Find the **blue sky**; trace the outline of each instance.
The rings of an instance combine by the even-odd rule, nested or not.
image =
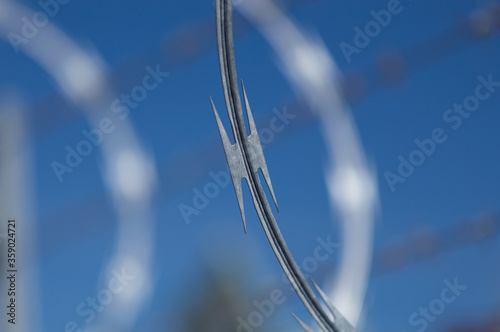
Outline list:
[[[480,75],[500,82],[499,33],[483,38],[460,35],[457,25],[482,7],[483,1],[403,1],[402,11],[347,64],[339,44],[353,43],[356,27],[362,27],[373,18],[369,11],[387,8],[388,1],[325,1],[296,4],[289,12],[300,24],[319,33],[344,75],[359,74],[366,80],[366,92],[360,101],[352,102],[352,110],[368,159],[376,165],[381,207],[375,226],[375,252],[425,229],[432,232],[499,211],[500,160],[498,153],[500,114],[500,88],[495,89],[456,131],[442,117],[447,110],[474,93]],[[141,142],[153,156],[160,177],[153,207],[155,232],[155,290],[150,302],[142,308],[135,330],[174,329],[190,299],[183,295],[203,286],[205,267],[218,256],[221,264],[236,260],[251,282],[240,290],[249,302],[267,291],[262,285],[280,281],[281,272],[252,209],[250,194],[245,192],[248,233],[245,237],[232,185],[221,188],[220,193],[187,226],[178,208],[181,203],[192,205],[193,189],[202,189],[211,181],[210,173],[225,170],[225,159],[208,98],[212,95],[220,113],[225,115],[213,26],[213,4],[209,1],[122,1],[88,2],[72,0],[51,20],[77,42],[97,52],[117,76],[115,91],[119,94],[140,83],[147,67],[159,64],[171,74],[128,116]],[[65,145],[75,145],[81,138],[81,131],[90,127],[76,109],[60,101],[60,107],[50,110],[57,128],[45,131],[33,123],[34,183],[39,248],[42,326],[39,331],[64,331],[64,323],[78,318],[74,308],[95,291],[100,269],[110,254],[116,230],[116,217],[101,175],[102,156],[94,152],[60,184],[50,164],[65,157]],[[486,320],[499,310],[498,263],[499,244],[497,237],[481,243],[464,246],[394,271],[371,277],[363,313],[365,331],[415,331],[407,321],[410,314],[440,295],[444,280],[457,278],[469,288],[428,327],[427,331],[440,331],[461,319]],[[317,120],[307,118],[304,112],[264,150],[280,208],[277,219],[291,249],[299,261],[312,254],[318,236],[332,235],[340,243],[338,218],[330,213],[323,171],[328,158]],[[244,32],[237,34],[235,46],[238,73],[245,83],[255,117],[266,127],[274,109],[293,109],[297,99],[275,62],[276,57],[261,35],[245,22]],[[29,108],[30,117],[40,119],[50,106],[40,100],[62,99],[55,81],[25,55],[15,53],[7,42],[1,43],[0,91],[19,91]],[[435,128],[442,128],[447,138],[404,183],[398,183],[392,193],[383,175],[386,171],[397,172],[399,154],[406,158],[417,148],[414,141],[430,138]],[[395,84],[387,85],[370,69],[389,51],[401,55],[408,74]],[[289,292],[287,301],[263,328],[283,327],[299,331],[288,312],[308,318],[297,297]],[[449,31],[465,40],[461,48],[442,57],[438,55],[443,43],[435,43],[428,53],[422,54],[414,46]],[[180,32],[195,31],[195,45],[202,45],[192,58],[171,43]],[[340,255],[336,252],[314,276],[322,283],[334,274]],[[37,1],[21,1],[24,5],[39,11]],[[429,65],[418,67],[424,56],[434,59]],[[188,60],[175,64],[175,56]],[[176,184],[172,169],[180,173]]]

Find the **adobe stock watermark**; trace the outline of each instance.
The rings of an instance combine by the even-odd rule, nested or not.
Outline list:
[[[416,168],[420,166],[431,156],[437,151],[437,147],[449,139],[445,129],[438,127],[431,131],[430,137],[421,140],[419,139],[413,140],[416,148],[409,153],[406,158],[402,155],[398,156],[399,165],[397,167],[397,172],[384,171],[384,177],[391,191],[395,192],[396,188],[396,184],[405,182],[409,177],[415,173]],[[463,122],[479,109],[481,102],[486,101],[500,86],[500,81],[493,81],[493,74],[489,74],[486,79],[483,75],[477,77],[478,83],[475,88],[473,93],[468,96],[459,104],[456,103],[450,108],[445,111],[442,116],[443,121],[448,124],[453,131],[457,130],[462,126]]]
[[[67,5],[72,0],[39,0],[38,5],[42,10],[37,11],[30,17],[25,16],[21,17],[22,26],[18,32],[9,32],[7,36],[15,52],[19,53],[19,46],[23,44],[27,44],[38,35],[40,29],[44,28],[49,22],[49,18],[53,18],[60,12],[60,5]]]
[[[81,134],[84,137],[73,147],[69,145],[65,146],[66,154],[63,162],[54,161],[50,164],[60,184],[64,180],[63,176],[67,173],[72,173],[75,168],[82,164],[83,160],[92,153],[94,148],[102,144],[105,136],[114,132],[116,128],[115,124],[112,119],[107,117],[100,120],[98,127],[88,130],[82,130]],[[120,97],[115,99],[110,106],[110,111],[121,120],[125,120],[129,115],[131,109],[137,108],[139,104],[147,98],[148,94],[159,86],[169,74],[168,72],[162,72],[157,64],[154,70],[150,65],[145,68],[146,74],[143,78],[141,83],[132,88],[129,94],[122,93]]]
[[[400,14],[404,8],[400,0],[389,0],[386,5],[386,9],[382,9],[378,11],[372,10],[369,12],[373,19],[366,23],[363,30],[356,25],[353,29],[355,33],[352,44],[345,42],[341,42],[339,46],[348,64],[351,63],[353,54],[360,54],[362,50],[366,48],[371,42],[375,38],[381,33],[382,29],[387,27],[392,21],[393,17]],[[413,0],[406,0],[410,2]]]
[[[82,327],[90,324],[95,320],[98,313],[103,312],[108,305],[112,302],[117,295],[123,292],[126,288],[135,278],[135,276],[127,273],[123,267],[120,273],[114,270],[111,272],[113,276],[109,281],[107,287],[98,291],[94,297],[88,297],[76,306],[76,313],[83,321],[79,324],[75,321],[70,321],[65,324],[65,332],[83,332],[84,328]]]
[[[454,278],[453,283],[446,279],[443,282],[445,286],[442,290],[439,296],[429,302],[428,306],[421,307],[416,311],[409,315],[408,321],[410,325],[416,329],[416,331],[421,332],[425,331],[428,327],[430,323],[434,322],[439,316],[443,314],[446,309],[446,307],[456,301],[457,299],[468,286],[459,284],[458,278]]]
[[[280,288],[276,288],[271,291],[268,299],[258,300],[253,301],[252,304],[256,308],[245,317],[238,316],[236,320],[238,324],[237,328],[237,332],[253,332],[264,324],[265,320],[270,318],[275,311],[277,307],[286,302],[287,298],[284,291]],[[302,264],[299,265],[299,269],[310,274],[314,273],[319,267],[319,263],[327,260],[341,245],[333,242],[332,242],[331,234],[325,240],[319,236],[316,240],[318,244],[313,251],[313,255],[302,260]],[[285,273],[282,277],[283,284],[291,285]],[[309,277],[305,273],[304,277]]]
[[[191,200],[191,204],[182,203],[178,204],[178,208],[186,224],[190,224],[193,215],[198,216],[202,210],[208,207],[212,199],[214,199],[220,194],[221,190],[225,188],[232,182],[230,173],[228,168],[226,165],[226,170],[216,173],[212,171],[208,173],[212,180],[205,184],[201,189],[196,187],[192,190],[193,196]],[[274,140],[277,134],[283,131],[297,115],[288,112],[286,106],[281,111],[275,108],[271,112],[275,115],[270,119],[268,127],[258,129],[258,133],[261,140],[262,147],[264,148]]]

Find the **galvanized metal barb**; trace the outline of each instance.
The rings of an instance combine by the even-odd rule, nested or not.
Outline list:
[[[241,181],[246,178],[256,211],[269,242],[280,264],[295,290],[307,309],[323,331],[336,332],[354,332],[355,330],[330,302],[322,291],[314,284],[323,300],[327,304],[328,311],[321,304],[294,260],[282,236],[273,214],[265,193],[260,182],[258,171],[260,169],[277,209],[278,207],[261,144],[249,104],[245,89],[242,82],[243,95],[249,126],[249,136],[246,131],[235,65],[233,41],[232,16],[232,7],[231,0],[216,0],[216,17],[218,52],[222,82],[227,109],[234,138],[235,144],[231,143],[212,100],[211,101],[213,110],[220,133],[223,146],[229,167],[239,206],[245,232],[246,226]],[[298,320],[307,332],[312,330],[299,320]]]

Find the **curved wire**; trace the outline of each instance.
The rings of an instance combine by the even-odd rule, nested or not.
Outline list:
[[[233,133],[235,144],[231,144],[213,103],[212,104],[232,178],[246,231],[241,184],[242,179],[246,179],[248,184],[255,208],[269,242],[279,262],[299,297],[318,324],[324,331],[343,332],[354,332],[353,328],[328,300],[321,291],[320,294],[330,309],[330,314],[326,311],[305,279],[292,256],[281,234],[258,176],[258,169],[262,172],[272,196],[276,203],[261,145],[250,108],[246,93],[243,85],[243,91],[250,131],[250,135],[247,136],[240,96],[234,57],[232,22],[232,6],[230,0],[216,0],[216,22],[220,69],[227,109]]]
[[[118,221],[118,234],[112,253],[101,272],[103,281],[107,281],[113,277],[108,271],[125,271],[134,277],[134,281],[109,304],[108,310],[97,317],[95,322],[86,325],[80,329],[87,332],[102,331],[110,332],[130,330],[136,322],[144,304],[152,294],[152,264],[154,252],[153,215],[150,206],[156,178],[156,171],[153,161],[136,136],[128,118],[115,123],[116,131],[102,142],[101,148],[103,157],[102,174],[114,203]],[[114,96],[105,77],[107,70],[102,60],[95,54],[83,49],[54,24],[49,22],[44,28],[39,30],[37,36],[18,48],[53,77],[69,101],[84,111],[91,126],[98,127]],[[33,17],[33,11],[14,1],[5,0],[0,2],[0,38],[7,39],[9,32],[14,31],[20,17]],[[31,331],[35,329],[21,327],[21,331]]]
[[[328,278],[326,288],[333,300],[353,326],[357,325],[361,314],[369,278],[373,251],[373,234],[375,214],[379,205],[377,186],[376,173],[367,162],[351,111],[345,99],[341,85],[342,75],[333,57],[318,35],[311,30],[307,31],[285,13],[270,0],[254,0],[241,3],[237,8],[243,15],[258,28],[277,56],[278,65],[292,87],[307,103],[311,111],[319,118],[322,128],[322,132],[330,161],[325,168],[325,174],[332,212],[337,213],[341,222],[343,248],[340,266],[334,276]]]

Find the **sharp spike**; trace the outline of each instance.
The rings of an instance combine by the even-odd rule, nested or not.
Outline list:
[[[242,190],[242,179],[248,179],[248,174],[244,167],[244,163],[241,150],[238,144],[234,144],[236,145],[231,146],[231,150],[226,155],[229,166],[231,176],[241,215],[245,234],[247,233],[245,213],[244,212],[244,204]]]
[[[224,149],[225,151],[227,147],[228,147],[232,145],[230,141],[226,131],[223,124],[222,123],[218,113],[211,97],[210,96],[210,100],[213,110],[214,114],[220,134]]]
[[[250,131],[249,135],[251,135],[253,133],[257,133],[257,131],[255,123],[250,107],[248,99],[243,81],[242,79],[241,81],[242,87],[245,105],[249,126],[249,131]]]
[[[315,332],[312,329],[303,322],[292,312],[291,314],[293,315],[293,316],[306,332]]]
[[[243,199],[242,190],[241,179],[237,182],[234,181],[234,179],[233,179],[233,183],[235,190],[241,215],[243,223],[244,230],[245,234],[247,233],[246,222],[244,210],[244,203]]]
[[[331,312],[334,316],[335,319],[337,319],[337,315],[338,311],[331,303],[328,297],[322,290],[314,281],[312,278],[309,278],[309,279],[319,294],[320,296],[327,305]]]
[[[355,332],[355,330],[345,318],[337,309],[331,302],[327,295],[323,292],[321,288],[316,284],[312,278],[309,278],[311,282],[312,283],[322,299],[325,303],[333,315],[335,320],[334,321],[335,326],[339,327],[339,330],[342,331],[351,332]]]
[[[219,130],[230,172],[238,203],[243,223],[244,230],[246,235],[247,230],[244,209],[244,205],[241,182],[243,178],[248,179],[248,174],[245,169],[243,156],[240,145],[236,142],[233,146],[230,141],[216,109],[212,99],[210,98],[211,103]]]
[[[257,173],[258,169],[260,168],[267,185],[272,197],[274,203],[278,212],[279,212],[279,209],[275,195],[268,170],[260,140],[258,134],[253,116],[251,110],[246,92],[244,85],[243,80],[241,80],[242,87],[246,111],[249,125],[250,133],[248,139],[252,153],[251,154],[252,161],[253,171]]]
[[[262,173],[270,192],[274,203],[278,213],[279,211],[279,209],[275,195],[272,185],[269,173],[267,167],[267,165],[263,165],[266,167],[265,168],[261,168]]]

